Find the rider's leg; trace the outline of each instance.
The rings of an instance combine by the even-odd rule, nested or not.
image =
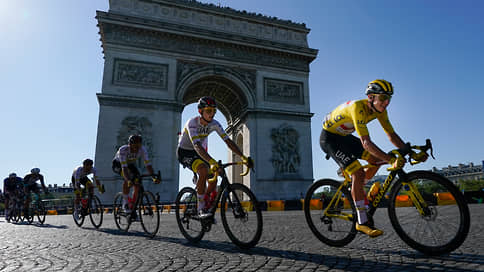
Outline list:
[[[366,160],[371,164],[376,166],[368,168],[365,171],[365,183],[373,178],[379,169],[380,167],[379,162],[380,164],[381,160],[370,154]]]
[[[195,160],[194,164],[198,163],[198,165],[196,165],[196,171],[198,175],[198,179],[196,187],[197,195],[198,207],[198,211],[200,211],[205,208],[205,202],[204,198],[206,191],[206,183],[208,176],[209,169],[208,168],[207,164],[206,164],[200,160]]]
[[[368,222],[367,208],[365,202],[365,193],[363,188],[365,181],[365,172],[362,167],[351,174],[352,180],[352,188],[351,193],[354,200],[357,211],[358,222],[356,225],[356,229],[372,237],[376,237],[382,235],[384,232],[374,227],[372,223]]]
[[[11,193],[7,193],[7,196],[5,196],[5,203],[4,201],[5,207],[5,218],[7,219],[9,215],[9,194]]]

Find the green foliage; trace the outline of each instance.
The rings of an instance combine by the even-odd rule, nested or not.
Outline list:
[[[480,191],[484,189],[484,180],[482,179],[480,180],[458,180],[458,186],[461,191]]]

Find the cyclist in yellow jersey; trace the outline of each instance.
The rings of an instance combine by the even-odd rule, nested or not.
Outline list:
[[[339,106],[325,117],[320,138],[320,145],[323,151],[333,158],[337,163],[352,179],[352,188],[351,193],[357,209],[358,221],[355,229],[372,237],[376,237],[384,233],[375,227],[372,218],[368,218],[366,211],[365,200],[364,183],[376,174],[378,167],[364,169],[357,159],[363,159],[374,165],[385,161],[392,165],[391,169],[403,168],[405,160],[400,156],[383,152],[370,138],[367,125],[370,121],[377,119],[393,144],[398,148],[404,148],[405,144],[393,128],[388,118],[387,109],[394,92],[392,84],[384,79],[378,79],[369,83],[366,91],[367,99],[349,101]],[[418,160],[426,160],[426,154],[422,152],[413,156],[419,156]],[[360,138],[352,135],[355,130]]]
[[[198,105],[198,109],[200,116],[193,117],[185,124],[182,135],[179,141],[177,151],[177,158],[184,168],[190,168],[194,173],[194,180],[196,180],[196,187],[198,202],[198,210],[200,217],[212,216],[208,211],[215,192],[216,182],[211,182],[206,186],[208,176],[218,170],[219,166],[216,160],[211,157],[208,153],[208,135],[215,130],[233,152],[241,157],[244,162],[248,162],[251,159],[244,156],[237,145],[230,139],[218,121],[214,119],[216,111],[216,102],[214,98],[207,96],[199,98]]]

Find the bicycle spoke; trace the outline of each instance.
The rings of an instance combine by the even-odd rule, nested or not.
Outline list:
[[[155,201],[155,199],[152,193],[145,191],[141,196],[139,208],[139,214],[142,226],[144,230],[150,237],[154,237],[159,229],[160,217],[160,213]]]
[[[391,199],[388,211],[392,224],[400,237],[408,244],[412,247],[427,254],[437,255],[449,252],[461,245],[467,235],[469,228],[469,218],[468,209],[464,199],[456,187],[448,180],[436,174],[426,171],[417,171],[407,174],[408,179],[402,186],[402,182],[398,181],[394,186],[391,193]],[[405,202],[409,194],[414,194],[418,197],[413,200],[420,198],[423,214],[418,211],[412,200]],[[421,199],[427,203],[421,203]]]
[[[103,219],[103,214],[104,212],[103,207],[98,197],[93,195],[90,199],[89,208],[89,215],[91,222],[95,228],[99,228],[101,226]]]
[[[180,230],[186,239],[192,242],[198,242],[203,238],[204,232],[201,222],[198,217],[197,208],[197,195],[195,189],[188,187],[184,187],[178,194],[175,203],[175,210],[177,222]]]
[[[238,246],[244,248],[249,248],[254,246],[259,241],[262,230],[262,217],[260,209],[257,204],[257,200],[253,194],[248,188],[241,184],[232,184],[226,189],[227,194],[224,194],[221,203],[221,216],[224,227],[230,239]]]
[[[340,182],[328,179],[324,179],[316,182],[309,188],[306,194],[304,202],[304,209],[306,220],[311,230],[319,240],[329,245],[336,246],[344,246],[353,240],[356,233],[355,229],[356,215],[353,207],[354,205],[351,200],[349,191],[345,192],[346,188],[342,187]]]

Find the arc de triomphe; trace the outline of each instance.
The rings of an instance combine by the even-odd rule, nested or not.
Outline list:
[[[146,189],[160,193],[160,201],[173,201],[178,191],[179,183],[179,166],[176,156],[178,133],[182,130],[181,116],[184,106],[197,101],[200,96],[212,95],[218,102],[220,112],[226,117],[228,135],[248,154],[254,158],[256,171],[243,178],[239,176],[241,169],[234,169],[229,173],[233,182],[242,182],[254,191],[259,200],[299,198],[313,181],[310,123],[311,119],[308,81],[310,64],[317,54],[317,50],[308,47],[307,38],[309,31],[306,25],[189,0],[110,0],[108,12],[97,11],[97,16],[105,62],[101,94],[97,94],[100,108],[95,159],[98,175],[105,185],[107,193],[100,195],[104,203],[111,203],[115,193],[121,190],[122,181],[111,171],[111,162],[118,147],[125,144],[130,134],[139,133],[144,136],[144,144],[148,149],[155,169],[161,170],[163,181],[161,185],[147,184]],[[231,160],[237,158],[229,152],[228,157],[216,159]]]

